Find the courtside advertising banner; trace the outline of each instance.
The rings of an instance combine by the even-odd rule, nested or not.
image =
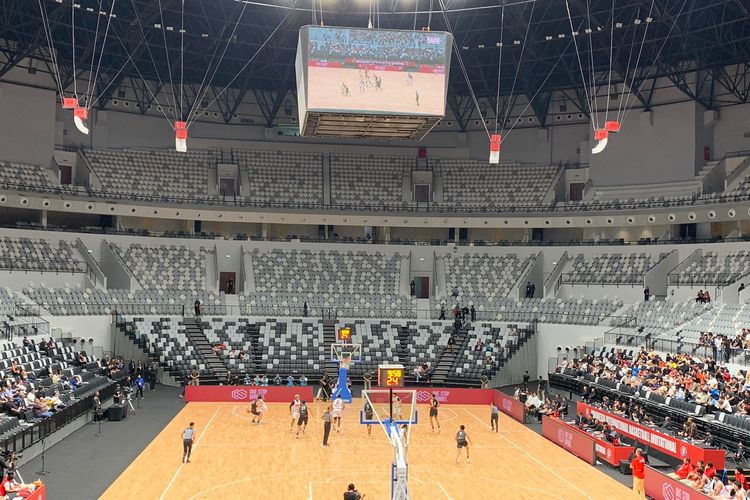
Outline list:
[[[524,404],[508,395],[496,390],[494,392],[494,402],[501,412],[510,416],[521,423],[525,423],[525,416],[526,408]]]
[[[596,465],[596,458],[595,443],[593,438],[587,434],[563,422],[556,418],[542,415],[542,433],[544,437],[588,463],[592,465]]]
[[[723,469],[725,465],[725,450],[720,449],[704,448],[660,432],[609,412],[578,401],[577,406],[577,412],[607,423],[614,427],[620,434],[648,444],[655,449],[680,460],[689,457],[695,463],[698,459],[707,462],[713,462],[717,469]]]
[[[659,472],[650,466],[645,466],[645,492],[648,497],[659,500],[702,500],[711,498],[692,488]]]
[[[303,401],[313,402],[313,388],[309,386],[302,387],[272,386],[186,386],[185,391],[185,401],[190,402],[250,402],[260,396],[267,402],[290,402],[297,393]]]

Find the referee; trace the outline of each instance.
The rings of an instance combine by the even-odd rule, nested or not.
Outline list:
[[[182,432],[183,446],[183,454],[182,463],[190,463],[190,457],[195,436],[194,422],[190,422],[189,426]]]

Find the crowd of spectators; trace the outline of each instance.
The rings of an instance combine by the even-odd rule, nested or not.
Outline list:
[[[726,367],[720,365],[711,357],[700,358],[684,354],[669,354],[664,357],[653,351],[649,352],[642,349],[630,358],[623,350],[617,350],[601,358],[589,354],[586,358],[563,362],[561,368],[575,370],[577,374],[583,375],[589,373],[598,377],[616,381],[636,389],[645,388],[661,396],[706,406],[708,410],[717,410],[735,414],[746,415],[750,414],[750,373],[732,375]]]
[[[728,364],[733,351],[744,350],[750,350],[750,329],[744,328],[733,337],[723,334],[715,334],[712,332],[701,332],[698,343],[700,347],[708,348],[712,350],[712,357],[718,360],[722,360]]]
[[[685,458],[682,463],[670,477],[688,486],[714,498],[725,498],[744,499],[748,498],[748,482],[746,478],[744,469],[740,467],[735,468],[731,480],[728,473],[723,479],[712,462],[705,463],[699,459],[694,465],[690,458]]]
[[[444,35],[434,33],[349,29],[311,29],[309,41],[309,56],[314,59],[343,59],[352,58],[375,61],[390,62],[397,61],[427,64],[444,64],[445,60],[446,40]]]

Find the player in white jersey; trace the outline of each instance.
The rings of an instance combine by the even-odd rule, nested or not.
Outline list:
[[[398,420],[402,419],[402,406],[400,397],[394,394],[392,404],[392,410],[393,414],[392,416],[394,420]]]
[[[300,407],[302,403],[299,394],[295,394],[293,401],[290,404],[290,415],[291,417],[290,432],[292,431],[295,424],[298,420],[300,415]]]
[[[344,408],[344,402],[340,395],[334,399],[333,404],[333,408],[332,412],[333,422],[336,429],[336,432],[340,432],[341,422],[341,416],[343,412]]]
[[[260,424],[262,421],[263,415],[268,409],[267,405],[263,399],[262,396],[258,396],[257,399],[252,402],[248,411],[249,413],[253,414],[252,422]]]

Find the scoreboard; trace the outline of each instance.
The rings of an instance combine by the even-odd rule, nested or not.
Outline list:
[[[378,386],[389,388],[399,388],[405,386],[405,370],[403,365],[397,365],[379,365],[378,370]]]

